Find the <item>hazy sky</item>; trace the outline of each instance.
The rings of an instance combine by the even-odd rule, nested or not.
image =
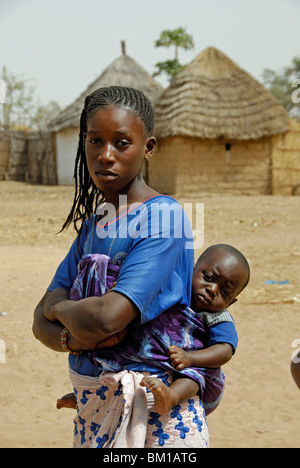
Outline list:
[[[69,104],[115,59],[121,55],[121,41],[126,40],[127,53],[152,74],[158,61],[175,58],[173,49],[154,48],[154,43],[162,30],[183,27],[194,37],[195,48],[189,52],[181,51],[179,56],[181,63],[187,63],[208,46],[217,47],[244,69],[260,80],[264,67],[278,70],[290,64],[293,57],[300,55],[300,0],[110,0],[0,0],[0,70],[4,64],[10,72],[26,77],[36,89],[35,95],[43,105],[54,99],[63,107]],[[165,86],[167,80],[157,79]]]

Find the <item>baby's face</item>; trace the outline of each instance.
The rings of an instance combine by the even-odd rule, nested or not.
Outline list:
[[[242,290],[247,278],[247,274],[244,267],[238,261],[235,257],[224,250],[220,249],[215,251],[208,256],[203,258],[198,264],[194,271],[192,285],[192,299],[191,306],[194,311],[203,311],[216,312],[228,307]]]

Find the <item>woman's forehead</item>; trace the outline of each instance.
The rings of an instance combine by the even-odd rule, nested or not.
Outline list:
[[[130,109],[115,105],[109,105],[105,107],[99,107],[93,110],[90,114],[87,120],[87,127],[91,128],[100,124],[103,125],[106,121],[110,126],[112,125],[121,126],[119,125],[131,126],[144,127],[143,123],[136,113]]]

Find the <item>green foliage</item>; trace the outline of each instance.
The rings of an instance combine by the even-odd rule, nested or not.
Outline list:
[[[159,62],[156,64],[157,70],[153,75],[154,77],[159,75],[163,73],[166,73],[171,78],[172,78],[180,71],[184,68],[184,65],[182,65],[175,59],[173,60],[168,60],[164,62]]]
[[[194,47],[193,37],[187,33],[185,29],[180,27],[180,28],[173,30],[165,30],[161,32],[159,39],[155,41],[155,47],[169,47],[173,45],[175,46],[175,59],[178,59],[178,47],[188,50]]]
[[[175,52],[175,58],[172,60],[168,60],[164,62],[160,62],[155,65],[158,69],[154,72],[153,76],[157,76],[163,73],[167,74],[171,80],[185,65],[180,64],[178,58],[178,49],[180,48],[188,50],[194,47],[193,37],[187,33],[185,29],[180,27],[174,30],[166,30],[162,31],[159,38],[155,42],[155,47],[164,47],[169,48],[170,46],[174,46]]]

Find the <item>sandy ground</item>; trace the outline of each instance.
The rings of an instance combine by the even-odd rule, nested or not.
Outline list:
[[[196,200],[181,200],[187,202],[205,202],[205,240],[203,248],[217,242],[229,243],[241,249],[250,261],[252,277],[249,287],[230,309],[236,321],[240,341],[236,355],[224,368],[227,378],[226,392],[220,406],[208,419],[212,448],[227,447],[255,448],[300,447],[300,393],[291,378],[289,368],[295,339],[300,341],[300,287],[299,279],[300,243],[299,229],[300,223],[299,197],[235,197],[203,194]],[[0,282],[1,301],[0,314],[0,339],[6,343],[6,363],[0,363],[0,447],[40,447],[55,448],[72,446],[73,410],[55,410],[56,398],[71,390],[67,369],[67,354],[53,352],[35,340],[31,330],[34,307],[44,293],[59,263],[66,253],[74,235],[71,229],[60,235],[55,235],[69,210],[72,199],[72,188],[35,186],[12,182],[0,182],[0,257],[1,261]],[[285,284],[266,284],[267,279],[278,282],[289,281]]]

